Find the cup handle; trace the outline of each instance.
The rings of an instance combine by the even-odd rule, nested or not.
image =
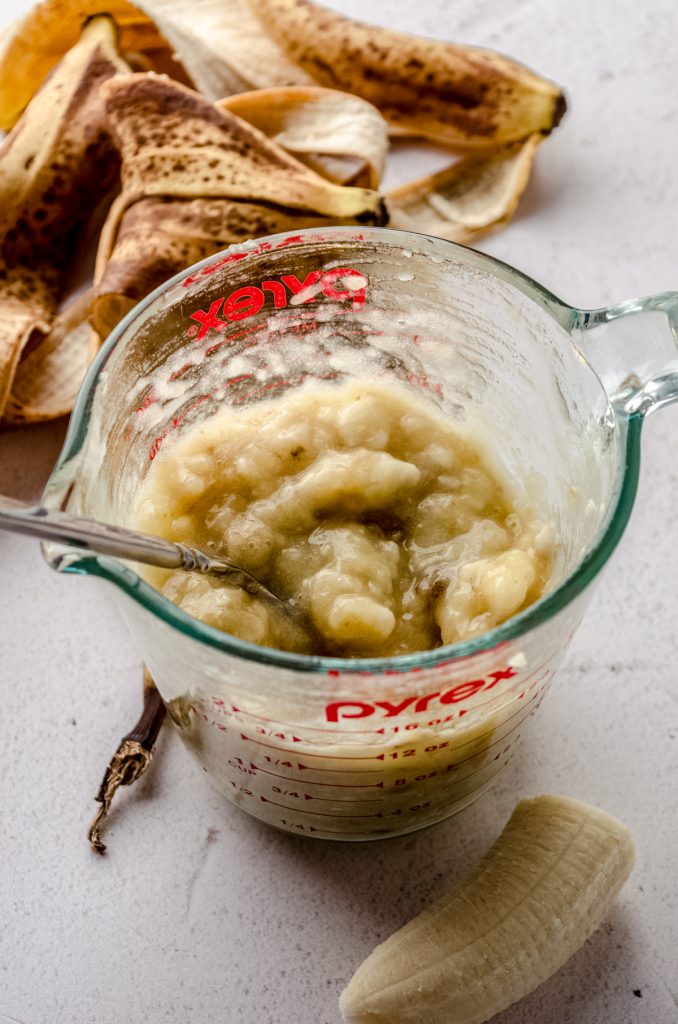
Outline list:
[[[625,415],[643,415],[678,399],[678,292],[666,292],[596,310],[577,310],[572,331],[573,342],[600,378],[616,410]]]

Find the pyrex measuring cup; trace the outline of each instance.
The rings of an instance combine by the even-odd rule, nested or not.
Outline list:
[[[46,548],[47,559],[59,570],[97,575],[115,584],[125,618],[185,741],[220,790],[249,813],[285,830],[321,837],[358,840],[405,833],[442,819],[485,791],[515,751],[525,719],[536,711],[591,596],[591,584],[618,542],[631,510],[638,474],[640,428],[645,413],[678,396],[678,350],[675,336],[678,296],[667,294],[591,312],[571,308],[517,271],[489,257],[438,239],[383,229],[341,228],[275,236],[229,250],[176,277],[135,308],[110,337],[83,384],[61,457],[46,489],[45,504],[125,524],[140,484],[159,452],[190,426],[222,408],[267,401],[310,380],[329,382],[365,375],[398,382],[431,399],[465,431],[486,423],[494,462],[530,501],[541,519],[554,522],[559,542],[552,589],[536,605],[479,639],[393,659],[310,658],[247,644],[193,619],[153,590],[130,566],[110,558]]]

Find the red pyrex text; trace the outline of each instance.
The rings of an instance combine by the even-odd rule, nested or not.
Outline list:
[[[285,274],[278,280],[264,280],[260,287],[248,286],[238,288],[227,296],[219,297],[212,303],[207,311],[199,309],[189,315],[201,325],[195,340],[202,340],[211,329],[220,332],[230,323],[248,318],[258,313],[263,306],[269,293],[272,298],[274,308],[285,308],[290,297],[296,297],[295,306],[315,301],[320,293],[331,299],[341,301],[352,300],[354,306],[365,303],[365,288],[367,281],[362,272],[349,268],[335,268],[327,271],[320,269],[309,272],[303,282],[294,274]],[[341,286],[348,278],[353,287]]]
[[[371,702],[363,701],[335,702],[325,705],[326,721],[335,723],[342,720],[364,718],[377,714],[384,718],[393,718],[405,712],[418,713],[427,711],[430,703],[435,700],[442,705],[454,704],[467,699],[478,692],[493,689],[500,681],[513,678],[516,674],[516,670],[509,666],[492,672],[485,678],[465,681],[443,691],[438,691],[420,696],[409,696],[397,704],[385,700]]]

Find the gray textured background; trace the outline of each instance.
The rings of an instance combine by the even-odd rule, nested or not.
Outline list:
[[[48,571],[33,543],[0,535],[0,1018],[30,1024],[162,1024],[339,1024],[338,994],[359,962],[375,945],[461,876],[493,840],[519,797],[541,791],[563,792],[601,805],[630,824],[638,843],[638,866],[606,924],[560,972],[525,1001],[496,1018],[497,1024],[675,1024],[678,1020],[678,683],[676,679],[678,580],[678,476],[675,453],[678,408],[661,411],[645,428],[641,487],[632,521],[540,715],[530,723],[521,754],[489,795],[455,819],[424,833],[381,844],[356,847],[316,844],[269,830],[235,809],[212,791],[175,736],[163,734],[156,766],[135,791],[124,792],[111,821],[107,859],[91,855],[83,835],[104,763],[137,714],[141,663],[108,592],[92,581],[59,577]],[[567,300],[590,306],[677,287],[678,97],[675,84],[674,2],[522,0],[389,0],[332,0],[338,10],[405,29],[502,49],[565,85],[571,109],[561,127],[538,153],[537,169],[515,223],[481,247],[533,275]],[[52,426],[0,435],[0,492],[36,497],[59,449],[63,430]],[[388,180],[400,180],[440,161],[404,153]],[[0,21],[28,7],[22,0],[1,0]]]

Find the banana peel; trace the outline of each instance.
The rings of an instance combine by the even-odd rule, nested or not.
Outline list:
[[[109,18],[97,18],[87,25],[80,39],[54,71],[0,149],[0,387],[0,419],[4,415],[22,352],[35,353],[48,333],[64,296],[81,228],[106,189],[117,175],[118,159],[103,128],[103,106],[99,96],[100,83],[117,74],[127,73],[127,66],[117,52],[115,27]],[[23,398],[11,401],[11,421],[22,420]],[[41,401],[34,394],[30,404]]]
[[[182,0],[148,0],[134,4],[126,0],[42,0],[26,16],[15,21],[0,39],[0,129],[9,130],[48,73],[76,42],[86,21],[97,14],[109,14],[119,27],[121,52],[133,54],[133,66],[164,73],[183,84],[192,85],[213,101],[228,94],[277,85],[314,85],[313,79],[287,59],[279,46],[261,32],[260,22],[245,0],[200,0],[199,4]]]
[[[7,28],[0,39],[0,129],[7,131],[13,126],[49,73],[78,41],[88,20],[98,15],[106,15],[113,19],[118,31],[119,52],[134,51],[145,53],[152,62],[155,70],[165,72],[182,81],[186,81],[186,74],[172,56],[172,48],[151,18],[138,7],[126,0],[43,0]]]
[[[317,87],[277,87],[232,95],[215,103],[219,110],[227,110],[253,125],[289,153],[324,177],[342,184],[360,185],[376,189],[383,174],[388,147],[388,133],[386,123],[373,105],[356,96],[336,90]]]
[[[122,49],[139,52],[154,68],[196,88],[213,101],[230,94],[271,87],[324,86],[358,95],[378,108],[395,132],[425,137],[460,150],[497,148],[526,138],[536,132],[547,134],[557,125],[566,107],[560,87],[504,55],[480,48],[427,39],[345,18],[307,0],[200,0],[199,5],[187,0],[78,0],[44,0],[27,17],[17,22],[0,51],[0,126],[11,126],[38,83],[77,37],[84,20],[97,12],[108,11],[120,26]]]
[[[341,223],[335,218],[322,217],[302,210],[287,210],[268,205],[224,198],[171,199],[151,197],[136,202],[126,211],[119,224],[113,248],[104,265],[89,312],[89,320],[97,335],[93,340],[94,350],[134,305],[164,281],[189,266],[235,243],[278,232]]]
[[[342,16],[306,0],[248,0],[252,10],[260,19],[262,32],[275,40],[292,62],[311,76],[316,83],[357,94],[377,106],[390,124],[413,135],[424,136],[462,149],[495,147],[521,140],[536,132],[548,133],[558,122],[566,107],[561,88],[506,56],[487,50],[417,37],[391,29],[367,25]]]
[[[384,223],[385,215],[382,198],[375,190],[338,186],[305,167],[255,128],[228,111],[218,109],[199,95],[172,81],[150,74],[138,74],[105,83],[101,91],[106,105],[107,123],[122,158],[122,190],[110,211],[100,239],[95,271],[96,293],[90,319],[97,332],[104,335],[138,299],[175,272],[234,241],[292,227],[313,226],[322,223]]]
[[[459,243],[468,243],[502,226],[511,219],[528,182],[537,148],[544,137],[536,133],[525,141],[486,155],[469,156],[433,175],[422,178],[390,191],[385,196],[391,227],[419,232],[444,238]]]
[[[86,292],[68,305],[34,346],[24,351],[17,367],[4,414],[4,423],[13,425],[47,421],[69,414],[72,409],[89,361],[90,330],[87,321],[91,296]]]
[[[359,219],[361,223],[375,223],[384,219],[382,198],[373,190],[340,186],[321,178],[273,143],[263,133],[227,111],[219,110],[200,95],[168,79],[151,74],[135,74],[105,83],[100,91],[106,106],[107,124],[122,158],[122,192],[109,219],[114,221],[121,211],[139,199],[153,195],[169,195],[176,198],[223,197],[264,201],[334,217]],[[110,232],[110,224],[102,234]]]
[[[185,69],[197,90],[213,101],[230,94],[277,86],[312,86],[318,83],[291,59],[263,27],[247,0],[199,0],[199,4],[186,0],[142,0],[139,4],[173,46],[176,58]]]

